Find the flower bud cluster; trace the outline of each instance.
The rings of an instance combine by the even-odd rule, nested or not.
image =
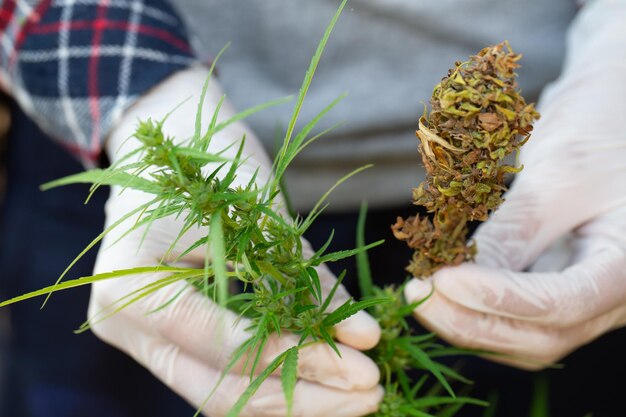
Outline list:
[[[522,170],[505,162],[505,157],[518,150],[529,138],[533,122],[540,117],[533,105],[525,102],[518,89],[515,70],[522,55],[513,53],[507,41],[497,45],[485,48],[467,62],[457,63],[434,89],[430,102],[432,107],[428,115],[424,114],[419,120],[419,129],[416,133],[420,141],[419,149],[427,176],[426,180],[413,190],[414,204],[425,208],[432,216],[413,216],[406,219],[399,218],[392,228],[395,237],[405,242],[416,251],[407,270],[417,277],[429,276],[444,265],[456,265],[473,258],[476,252],[475,244],[467,242],[468,221],[484,221],[503,201],[502,195],[506,191],[505,176]]]

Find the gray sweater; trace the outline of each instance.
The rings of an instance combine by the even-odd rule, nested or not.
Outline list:
[[[417,150],[416,125],[434,87],[456,60],[462,60],[486,46],[508,40],[516,52],[524,54],[519,82],[527,101],[535,101],[544,86],[558,76],[563,61],[566,31],[578,8],[573,0],[350,0],[332,36],[313,83],[300,120],[300,127],[344,91],[349,95],[323,119],[318,130],[340,123],[338,127],[309,148],[298,158],[288,173],[287,183],[290,196],[297,209],[306,210],[340,177],[363,164],[373,163],[374,167],[352,178],[331,196],[331,210],[354,210],[364,199],[377,208],[409,204],[412,189],[424,176]],[[316,45],[339,4],[339,0],[173,0],[174,4],[187,22],[200,56],[206,58],[213,56],[230,40],[233,44],[218,63],[219,79],[231,100],[239,110],[282,96],[296,94]],[[291,106],[287,104],[263,112],[249,119],[249,124],[271,153],[278,133],[284,130],[291,113]]]

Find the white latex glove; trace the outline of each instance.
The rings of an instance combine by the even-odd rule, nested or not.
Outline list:
[[[606,332],[626,324],[626,134],[622,124],[626,109],[626,83],[623,76],[626,65],[626,2],[598,0],[587,5],[570,33],[568,58],[563,76],[543,95],[540,105],[542,117],[522,154],[524,169],[517,177],[501,208],[477,232],[475,237],[479,253],[475,263],[441,270],[425,281],[413,279],[404,292],[409,301],[424,298],[434,286],[434,295],[414,312],[418,320],[452,344],[512,355],[517,357],[491,357],[495,360],[530,369],[539,368],[556,361],[578,347],[591,341]],[[564,257],[548,250],[554,241],[570,234],[569,249]],[[542,254],[544,271],[547,265],[552,272],[538,272],[531,267]]]
[[[199,407],[217,383],[234,350],[251,336],[244,329],[249,326],[249,321],[219,307],[206,297],[181,282],[165,288],[95,325],[93,330],[100,338],[126,352],[194,406]],[[301,349],[293,410],[294,416],[360,416],[375,411],[382,396],[382,388],[378,386],[379,373],[375,364],[356,349],[370,349],[377,343],[380,333],[377,323],[365,313],[360,313],[337,326],[336,335],[342,355],[342,360],[324,343]],[[175,239],[182,225],[182,219],[165,218],[154,223],[140,246],[143,230],[138,230],[111,245],[132,223],[132,218],[104,238],[96,263],[95,273],[157,264]],[[197,98],[207,75],[206,68],[195,68],[178,73],[158,86],[126,114],[106,145],[113,161],[137,146],[132,141],[124,142],[133,132],[138,118],[159,120],[176,105],[191,96]],[[254,135],[240,122],[217,135],[212,140],[211,149],[215,152],[246,135],[244,156],[250,156],[244,168],[239,171],[238,182],[244,186],[257,167],[261,167],[259,182],[269,177],[270,162]],[[157,273],[141,276],[125,277],[93,284],[89,310],[90,316],[107,309],[110,304],[131,292],[159,278]],[[284,396],[279,378],[273,376],[266,381],[244,409],[242,416],[282,416],[286,414]],[[204,413],[213,417],[225,415],[248,385],[250,377],[242,375],[240,367],[226,376],[203,409]],[[113,188],[106,208],[107,226],[152,197],[140,192],[127,190],[120,195],[118,189]],[[170,116],[164,126],[164,132],[182,140],[192,136],[197,100],[191,99]],[[297,344],[297,337],[285,334],[282,338],[272,337],[264,349],[263,357],[257,369],[261,370],[286,349]],[[206,100],[203,118],[205,128],[222,93],[216,81],[212,80]],[[179,248],[186,248],[202,236],[199,230],[190,230],[179,243]],[[203,248],[188,255],[182,262],[203,266],[204,253]],[[324,265],[317,270],[328,292],[335,278]],[[146,314],[167,302],[181,290],[182,294],[166,308],[154,313]],[[226,103],[221,110],[223,120],[234,113]],[[348,293],[341,287],[336,302],[347,299]]]

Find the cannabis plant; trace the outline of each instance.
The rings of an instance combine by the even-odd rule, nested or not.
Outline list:
[[[466,62],[458,62],[434,89],[431,101],[431,111],[420,118],[417,134],[420,141],[419,149],[426,172],[426,180],[413,190],[413,203],[426,209],[431,216],[413,216],[406,219],[399,218],[392,228],[395,237],[406,242],[415,252],[407,270],[416,278],[427,277],[442,267],[455,265],[472,260],[476,252],[474,242],[468,242],[468,221],[486,221],[488,214],[502,204],[506,174],[518,172],[522,168],[506,164],[505,157],[518,150],[529,139],[533,121],[539,117],[532,104],[526,104],[517,87],[514,71],[521,56],[513,53],[507,41],[492,47],[485,48]],[[402,297],[402,288],[387,287],[383,289],[373,286],[367,273],[366,254],[359,253],[361,289],[365,295],[391,297],[392,307],[377,304],[368,310],[379,322],[383,330],[380,342],[371,355],[379,365],[387,391],[377,416],[384,417],[412,415],[421,416],[432,415],[425,405],[452,404],[438,415],[452,415],[466,402],[477,404],[482,402],[471,399],[456,398],[444,376],[467,383],[463,376],[431,359],[455,353],[480,353],[447,348],[436,343],[433,335],[414,335],[406,319],[423,300],[408,306]],[[435,399],[431,393],[424,396],[417,395],[429,374],[416,380],[408,370],[426,368],[438,379],[437,389],[442,387],[448,391],[449,397]]]
[[[529,138],[533,123],[539,116],[532,104],[526,104],[517,87],[515,70],[522,55],[513,53],[507,41],[495,46],[485,48],[466,62],[458,62],[435,88],[430,101],[432,110],[420,118],[417,134],[420,141],[419,149],[427,175],[426,180],[413,190],[414,204],[425,208],[433,217],[415,215],[406,219],[400,218],[392,228],[396,238],[404,241],[416,252],[407,270],[415,277],[426,277],[442,267],[472,260],[476,252],[475,244],[468,242],[468,221],[485,221],[489,213],[497,208],[503,201],[506,174],[515,173],[522,169],[506,162],[505,157],[518,150]]]
[[[335,100],[299,132],[295,131],[296,121],[326,43],[344,5],[344,1],[325,32],[303,81],[284,139],[272,167],[272,176],[266,184],[257,184],[257,171],[243,187],[236,179],[245,159],[243,153],[245,137],[241,139],[235,158],[224,158],[225,150],[216,153],[208,152],[214,136],[229,125],[283,100],[267,103],[240,113],[219,123],[220,101],[208,126],[203,127],[200,116],[210,80],[206,80],[199,104],[193,137],[176,140],[164,134],[162,127],[165,120],[145,120],[140,122],[133,136],[139,146],[107,169],[96,169],[45,184],[44,189],[75,183],[91,183],[93,191],[104,184],[141,191],[152,196],[149,201],[134,209],[106,229],[80,253],[54,285],[0,304],[5,305],[38,295],[50,295],[54,292],[107,279],[119,279],[145,273],[169,273],[118,300],[107,311],[90,318],[78,331],[85,331],[96,323],[169,285],[185,282],[223,306],[229,308],[250,320],[250,338],[237,349],[225,371],[231,370],[236,363],[245,362],[244,371],[250,375],[250,384],[227,415],[236,416],[268,376],[282,366],[281,378],[288,407],[290,411],[297,378],[298,350],[312,343],[326,343],[341,356],[333,337],[333,327],[363,309],[388,300],[379,298],[357,301],[349,299],[334,309],[329,309],[342,278],[342,275],[326,295],[315,267],[354,255],[358,250],[327,253],[327,244],[309,257],[303,253],[302,236],[324,208],[325,195],[306,217],[288,218],[277,201],[283,176],[289,164],[316,136],[309,135],[323,115],[341,100]],[[114,271],[63,282],[64,275],[82,256],[106,235],[132,217],[133,225],[121,235],[137,230],[147,231],[154,222],[170,216],[183,219],[181,231],[160,265]],[[271,335],[289,332],[300,337],[297,345],[281,353],[264,369],[258,369],[263,349]],[[175,267],[176,262],[197,248],[206,248],[204,268]],[[191,227],[207,231],[202,237],[171,259],[174,247]],[[241,293],[231,293],[232,282],[238,282],[243,289]],[[174,300],[167,300],[158,310],[166,308]],[[375,246],[378,242],[361,249]]]

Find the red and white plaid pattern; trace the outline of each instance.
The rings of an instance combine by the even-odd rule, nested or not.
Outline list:
[[[26,112],[48,133],[80,158],[86,166],[94,165],[99,159],[104,138],[125,109],[149,89],[174,72],[191,65],[194,59],[183,24],[172,8],[162,0],[3,0],[0,9],[0,81]]]

